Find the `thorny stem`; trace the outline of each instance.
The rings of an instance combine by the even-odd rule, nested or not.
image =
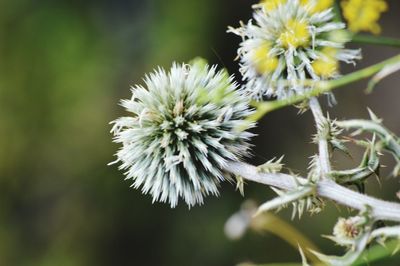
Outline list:
[[[310,99],[309,105],[315,120],[317,131],[318,144],[319,152],[319,158],[321,169],[321,177],[323,178],[329,176],[327,175],[331,170],[330,157],[329,146],[326,134],[322,132],[327,125],[327,120],[323,114],[319,103],[317,98],[314,97]]]
[[[358,119],[352,119],[354,120],[338,121],[335,123],[341,127],[349,129],[360,129],[376,133],[382,137],[383,137],[386,142],[387,142],[390,149],[399,160],[400,158],[400,144],[393,134],[381,125],[380,124],[373,121]]]
[[[301,81],[304,85],[308,85],[312,88],[300,95],[296,95],[285,99],[272,101],[258,102],[253,103],[257,110],[253,115],[249,117],[248,121],[257,121],[261,118],[266,114],[273,111],[280,109],[287,106],[293,105],[311,98],[316,97],[320,95],[331,91],[334,89],[341,87],[345,85],[371,76],[383,69],[385,67],[389,65],[395,64],[400,62],[400,54],[395,56],[381,62],[343,76],[337,79],[328,81],[317,81],[307,80]]]
[[[316,182],[316,195],[322,197],[332,200],[342,205],[365,212],[365,210],[368,205],[371,209],[371,215],[374,219],[379,220],[395,221],[400,222],[400,204],[377,199],[373,197],[353,191],[340,185],[329,179],[324,179]],[[287,174],[277,173],[260,173],[255,166],[240,162],[228,162],[225,168],[226,171],[242,177],[247,180],[286,190],[293,190],[297,188],[299,184],[306,184],[307,180],[304,178],[295,177]]]

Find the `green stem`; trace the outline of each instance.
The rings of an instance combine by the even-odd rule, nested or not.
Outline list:
[[[381,45],[385,46],[400,47],[400,39],[378,36],[362,34],[354,34],[352,38],[352,42],[364,44]]]
[[[257,121],[260,119],[266,114],[273,111],[280,109],[287,106],[293,105],[298,103],[331,91],[335,89],[351,83],[357,81],[364,79],[373,75],[381,70],[386,66],[400,62],[400,54],[395,56],[381,62],[357,71],[351,73],[343,76],[337,79],[328,81],[315,81],[307,80],[301,81],[307,84],[313,84],[313,88],[308,90],[302,94],[293,96],[286,99],[271,101],[253,103],[257,109],[255,113],[247,119],[251,122]]]
[[[334,20],[337,22],[343,22],[342,14],[341,10],[340,5],[336,0],[334,5],[333,8],[335,15]]]

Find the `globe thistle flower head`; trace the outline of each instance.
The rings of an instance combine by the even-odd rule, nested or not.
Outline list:
[[[203,197],[210,194],[217,195],[220,182],[231,178],[222,170],[228,160],[236,161],[250,154],[248,141],[253,134],[239,129],[254,127],[244,119],[253,112],[248,108],[248,100],[237,87],[230,77],[223,71],[217,72],[216,67],[210,68],[199,61],[190,65],[174,64],[168,73],[161,68],[145,77],[145,86],[135,86],[132,90],[132,99],[122,100],[122,105],[132,115],[114,120],[111,132],[115,135],[114,141],[123,145],[117,153],[117,162],[121,163],[119,168],[125,170],[126,178],[133,180],[133,188],[140,188],[144,194],[150,193],[154,201],[169,202],[172,208],[176,206],[180,197],[190,206],[203,203]]]
[[[319,6],[320,1],[290,0],[276,2],[273,8],[265,8],[268,0],[254,6],[253,19],[237,28],[229,28],[228,31],[243,37],[238,52],[241,64],[240,70],[246,83],[244,90],[254,99],[259,100],[265,97],[287,98],[295,94],[302,94],[307,88],[303,86],[299,80],[309,79],[318,80],[335,78],[339,76],[339,60],[348,63],[354,63],[354,60],[360,58],[360,50],[343,49],[348,39],[342,34],[345,24],[333,21],[334,13],[330,8],[319,11],[324,6],[330,6],[330,2],[323,1],[326,5]]]
[[[344,18],[348,21],[349,29],[354,32],[364,31],[368,31],[374,34],[378,34],[381,32],[381,28],[378,22],[382,12],[387,11],[388,7],[387,3],[383,0],[345,0],[341,2],[341,6],[343,9],[343,14]]]

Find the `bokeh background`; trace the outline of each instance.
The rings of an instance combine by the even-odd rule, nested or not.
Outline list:
[[[224,223],[232,213],[236,212],[244,199],[231,184],[223,184],[220,198],[207,198],[204,206],[189,210],[183,204],[174,209],[162,204],[152,204],[150,197],[130,188],[130,184],[114,166],[107,166],[118,147],[111,142],[109,121],[126,114],[118,105],[119,99],[130,97],[130,85],[142,82],[143,75],[158,65],[169,67],[173,61],[183,62],[200,55],[236,74],[238,66],[234,59],[240,38],[226,33],[226,27],[250,18],[252,0],[203,0],[199,1],[175,0],[112,0],[55,0],[1,0],[0,5],[0,265],[50,266],[111,265],[233,265],[241,261],[266,262],[300,261],[298,251],[293,249],[286,243],[270,234],[261,235],[250,232],[238,241],[229,241],[223,233]],[[310,141],[314,130],[311,114],[297,115],[297,109],[287,108],[270,114],[261,121],[256,133],[254,155],[250,162],[257,164],[276,156],[286,155],[285,162],[300,173],[305,173],[309,158],[317,149]],[[366,105],[375,111],[392,131],[400,133],[399,115],[400,75],[393,75],[380,83],[373,94],[367,95],[363,92],[366,82],[360,82],[338,90],[336,94],[339,105],[329,109],[332,117],[345,118],[360,117],[367,118]],[[340,253],[340,249],[318,235],[330,233],[337,215],[346,216],[348,211],[328,204],[326,212],[291,222],[314,241],[327,253]],[[400,38],[399,24],[400,2],[393,0],[389,1],[390,9],[382,19],[383,35]],[[395,48],[363,46],[364,59],[356,68],[363,67],[398,53]],[[383,177],[382,186],[371,180],[368,190],[375,195],[395,201],[394,193],[400,189],[398,180]],[[270,189],[250,183],[246,188],[246,197],[261,202],[274,196]],[[338,157],[337,166],[356,165],[358,156],[355,150],[354,160]],[[399,265],[400,258],[393,257],[384,265]],[[282,211],[279,215],[289,221],[290,211]],[[353,71],[354,66],[345,66],[343,72]]]

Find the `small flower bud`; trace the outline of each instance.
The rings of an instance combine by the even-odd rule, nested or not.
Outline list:
[[[359,235],[362,230],[362,226],[361,225],[364,220],[364,218],[357,216],[353,217],[351,217],[347,219],[343,218],[340,218],[334,227],[333,231],[333,235],[339,239],[347,240],[354,239]]]

